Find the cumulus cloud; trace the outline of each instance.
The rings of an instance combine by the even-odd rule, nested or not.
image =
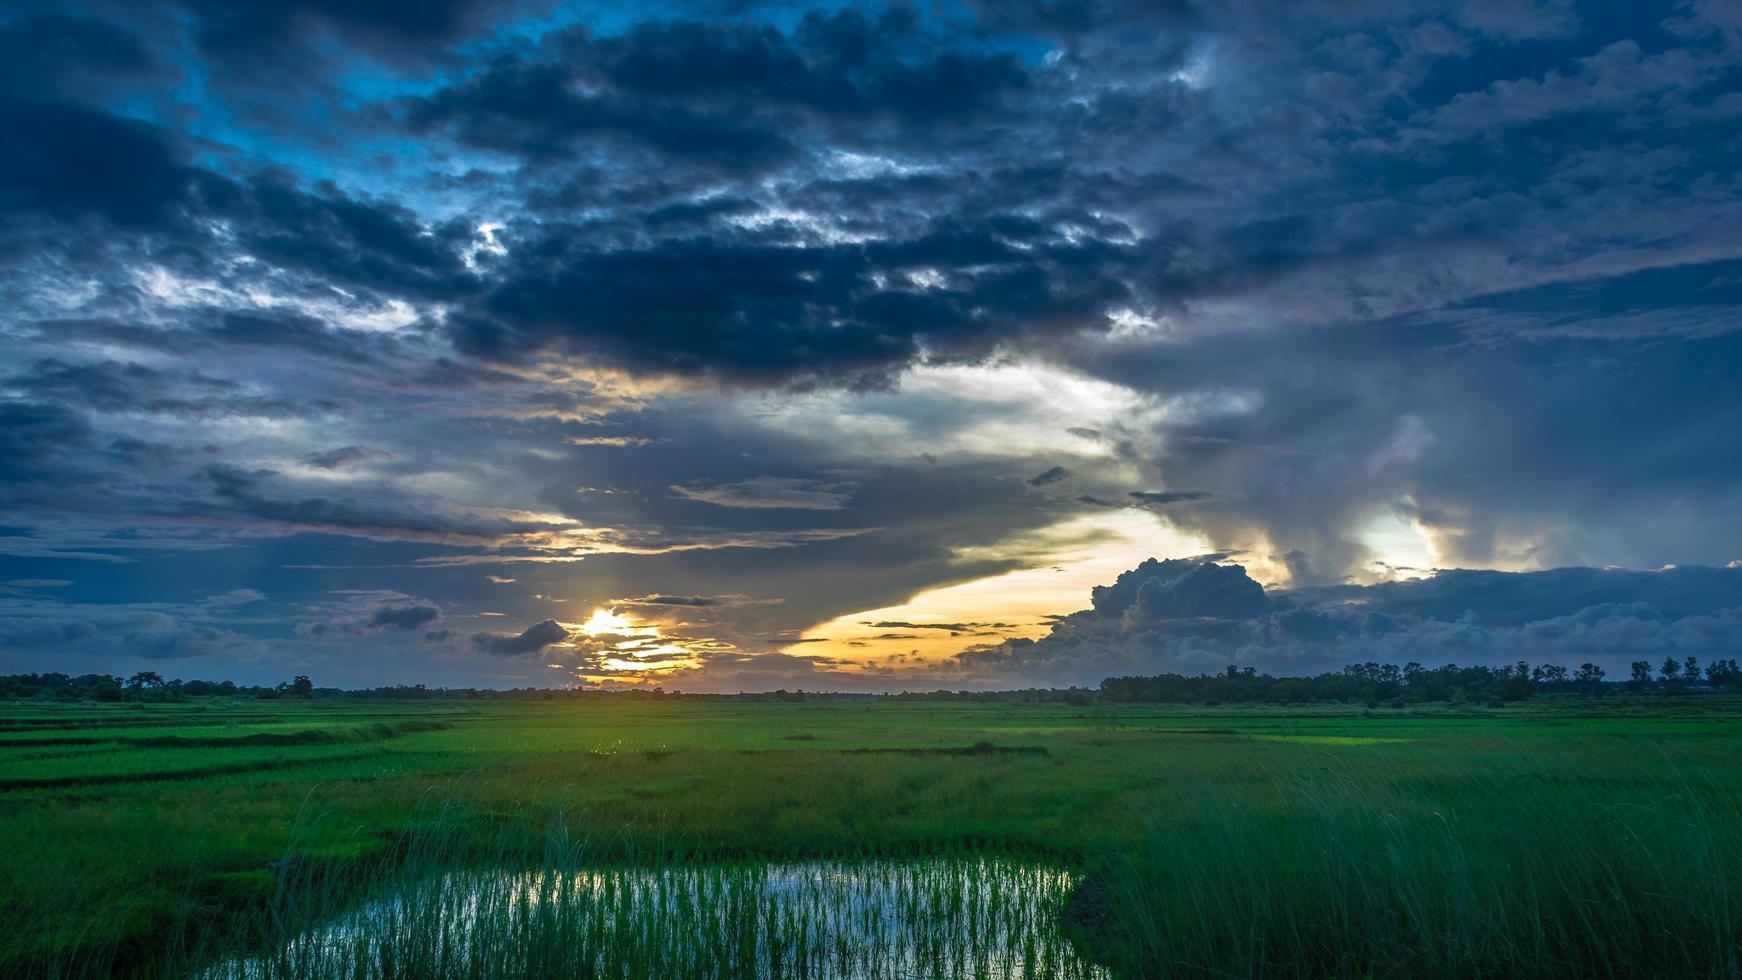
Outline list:
[[[569,631],[553,620],[546,620],[527,628],[518,634],[503,634],[479,632],[472,635],[471,642],[476,649],[495,656],[506,657],[524,656],[542,652],[549,646],[567,641],[570,637]]]
[[[374,611],[331,607],[338,580],[466,609],[480,569],[516,568],[491,601],[524,623],[609,596],[779,596],[785,603],[672,606],[750,644],[1035,559],[987,548],[1086,514],[1138,510],[1296,590],[1377,579],[1398,567],[1724,564],[1742,523],[1742,393],[1730,367],[1742,360],[1742,195],[1733,175],[1737,25],[1721,3],[1629,18],[1586,2],[1322,5],[1096,2],[856,6],[846,10],[669,5],[551,22],[534,3],[446,0],[423,4],[148,0],[20,10],[0,30],[0,517],[0,579],[70,578],[69,602],[183,605],[183,592],[247,587],[273,597],[223,625],[295,659],[403,634],[356,635]],[[1540,635],[1593,637],[1643,619],[1626,596],[1543,613]],[[1161,582],[1116,617],[1156,633],[1223,582]],[[513,666],[458,650],[427,668],[509,681]],[[1308,602],[1273,626],[1284,637],[1348,629]],[[1486,636],[1449,616],[1411,614],[1452,638]],[[287,617],[350,627],[285,638]],[[1009,378],[1027,372],[1044,380],[1012,398]],[[1198,615],[1199,628],[1266,617]]]
[[[298,635],[331,639],[347,635],[370,635],[390,631],[420,630],[432,626],[443,617],[443,609],[435,603],[390,590],[342,590],[337,593],[338,602],[331,604],[332,614],[323,619],[302,622],[295,628]]]
[[[1638,658],[1735,656],[1742,648],[1742,572],[1730,568],[1684,567],[1650,572],[1576,567],[1524,573],[1449,569],[1425,578],[1371,585],[1265,591],[1239,565],[1188,559],[1146,562],[1092,592],[1091,608],[1062,617],[1038,640],[1016,639],[962,653],[957,664],[969,674],[1004,678],[1021,677],[1052,683],[1091,683],[1115,674],[1214,672],[1231,663],[1281,674],[1311,673],[1369,660],[1423,665],[1590,660],[1624,672],[1626,662]]]
[[[29,655],[65,665],[68,653],[83,658],[118,658],[124,660],[175,660],[208,657],[249,659],[261,655],[267,648],[261,641],[226,626],[199,622],[205,617],[197,607],[118,605],[111,607],[29,601],[0,607],[0,645],[15,657]]]
[[[441,617],[442,613],[439,607],[429,604],[412,604],[414,605],[384,606],[374,612],[363,625],[368,629],[392,628],[397,629],[417,629],[432,623]]]

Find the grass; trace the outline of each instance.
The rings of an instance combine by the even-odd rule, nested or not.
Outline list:
[[[1732,786],[1662,760],[1644,769],[1621,765],[1589,780],[1540,756],[1537,778],[1477,774],[1454,793],[1399,772],[1337,766],[1322,774],[1267,769],[1278,805],[1262,810],[1226,796],[1207,796],[1188,819],[1152,824],[1137,844],[1110,861],[1080,900],[1079,916],[1116,960],[1134,973],[1194,977],[1258,974],[1269,977],[1734,977],[1742,974],[1742,913],[1735,890],[1742,861],[1742,806]]]
[[[594,859],[586,842],[562,839],[530,857],[511,848],[487,862],[423,844],[394,864],[391,889],[281,940],[268,928],[257,950],[217,956],[201,980],[418,976],[533,977],[916,977],[1091,978],[1105,975],[1074,952],[1061,929],[1063,905],[1073,881],[1069,873],[1019,860],[965,852],[895,860],[838,860],[786,863],[652,860],[643,864]],[[297,891],[322,912],[335,905],[324,873]]]
[[[245,702],[131,707],[0,705],[0,914],[0,976],[190,975],[192,966],[280,948],[288,936],[392,895],[451,920],[454,897],[436,886],[448,873],[564,877],[588,868],[634,866],[644,875],[731,874],[741,911],[770,908],[756,871],[765,861],[1038,860],[1079,880],[1068,915],[1083,953],[1121,976],[1737,977],[1742,908],[1734,884],[1742,879],[1742,724],[1733,702],[1595,704],[1577,701],[1506,709],[1209,709],[994,704],[658,702]],[[507,903],[478,934],[522,944],[542,928],[554,959],[590,976],[562,937],[641,925],[642,963],[667,963],[688,925],[633,910],[610,920],[596,903],[544,903],[538,916]],[[807,929],[735,923],[764,951]],[[595,962],[592,976],[627,974]]]

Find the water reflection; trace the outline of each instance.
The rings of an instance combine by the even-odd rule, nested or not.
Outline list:
[[[1074,879],[1060,868],[1002,859],[958,859],[718,865],[451,874],[412,883],[262,955],[227,961],[206,974],[214,980],[276,977],[509,976],[916,978],[1101,978],[1105,974],[1080,959],[1060,932],[1060,912]]]

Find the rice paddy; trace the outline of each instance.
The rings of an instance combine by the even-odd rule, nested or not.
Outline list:
[[[917,977],[974,977],[989,980],[1089,980],[1106,974],[1081,960],[1063,936],[1061,913],[1074,878],[1067,870],[1011,859],[955,857],[895,860],[701,864],[482,870],[412,879],[396,886],[390,894],[301,933],[268,952],[227,960],[200,974],[201,980],[423,976],[558,977],[784,976],[840,980]]]
[[[1742,909],[1742,720],[1733,701],[1674,698],[1609,704],[1570,699],[1514,708],[1194,708],[885,702],[206,702],[145,707],[0,705],[0,974],[8,977],[765,976],[866,977],[1738,977]]]

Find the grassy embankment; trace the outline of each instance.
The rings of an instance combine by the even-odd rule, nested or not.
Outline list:
[[[1630,708],[1572,703],[1500,710],[1198,709],[936,704],[219,702],[142,708],[0,705],[0,975],[183,972],[188,957],[253,940],[335,907],[408,867],[631,861],[672,867],[737,858],[983,853],[1039,854],[1080,867],[1087,880],[1070,907],[1085,950],[1129,976],[1737,976],[1742,899],[1742,730],[1734,703],[1695,699]]]

